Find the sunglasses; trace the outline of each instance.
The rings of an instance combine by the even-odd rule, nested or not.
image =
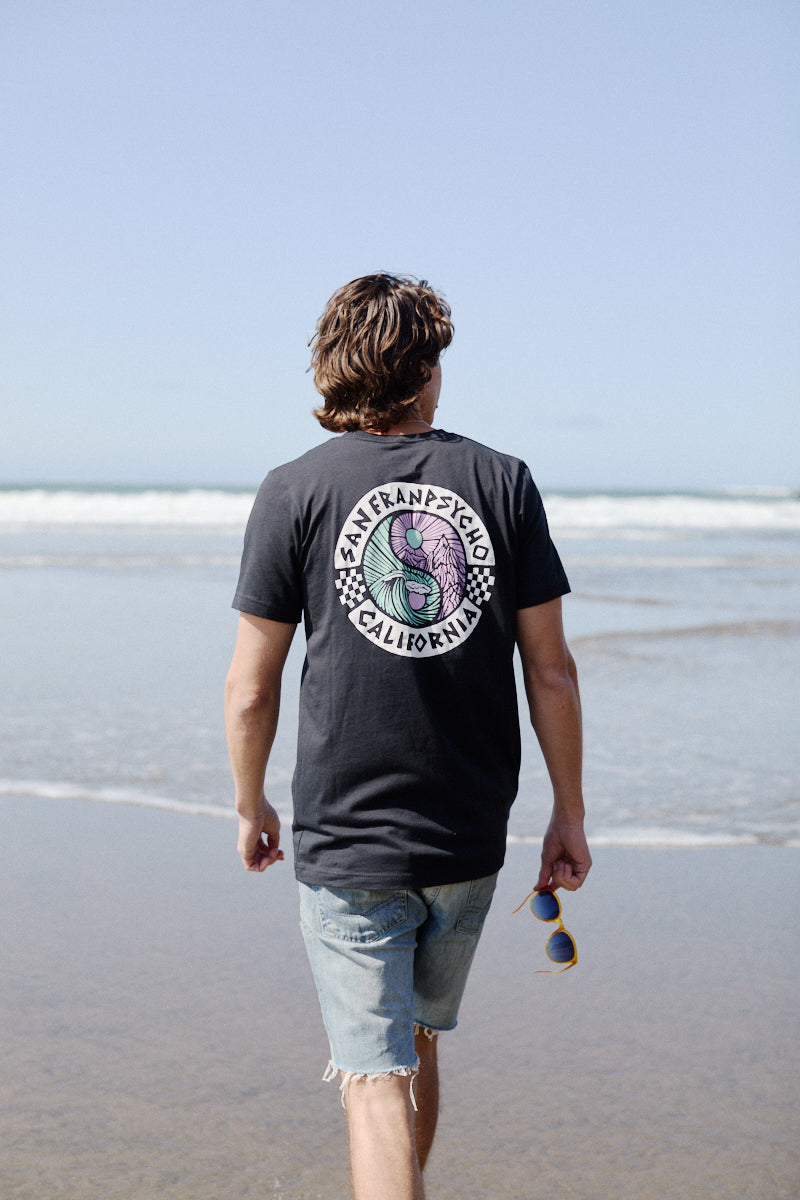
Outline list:
[[[533,973],[561,973],[569,969],[577,963],[577,952],[573,936],[565,929],[561,919],[561,904],[556,894],[547,888],[540,891],[533,891],[513,913],[519,912],[529,900],[530,908],[534,916],[545,922],[558,922],[559,928],[551,934],[546,945],[546,953],[552,962],[567,964],[558,971],[538,970]]]

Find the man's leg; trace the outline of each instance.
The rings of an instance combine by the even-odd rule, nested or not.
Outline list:
[[[495,876],[480,880],[414,891],[330,889],[300,884],[302,925],[331,1047],[331,1064],[343,1071],[350,1137],[352,1177],[356,1200],[424,1200],[421,1167],[427,1160],[436,1129],[438,1113],[437,1041],[423,1033],[414,1039],[409,1015],[422,1027],[444,1030],[455,1028],[459,1002],[495,884]],[[407,1072],[421,1065],[414,1087],[420,1114],[416,1124]]]
[[[351,1169],[356,1200],[423,1200],[424,1194],[414,1140],[414,1112],[409,1088],[417,1068],[412,1018],[414,962],[418,928],[427,919],[427,907],[415,891],[402,889],[331,889],[300,884],[302,926],[331,1048],[331,1064],[343,1076],[343,1097],[349,1125]]]
[[[424,1200],[424,1189],[414,1141],[414,1114],[410,1096],[409,1076],[388,1075],[377,1078],[350,1078],[345,1085],[345,1103],[349,1127],[351,1171],[355,1200]]]
[[[415,1137],[417,1154],[420,1170],[424,1170],[436,1132],[439,1108],[439,1081],[437,1052],[438,1042],[438,1034],[431,1037],[421,1028],[415,1035],[415,1049],[420,1061],[420,1069],[414,1084],[417,1109],[415,1116]]]

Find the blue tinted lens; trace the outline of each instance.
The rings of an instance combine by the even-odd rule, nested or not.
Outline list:
[[[553,961],[559,963],[567,963],[572,961],[575,956],[575,947],[570,935],[564,931],[557,931],[549,938],[546,948],[549,958]]]
[[[560,904],[554,893],[547,891],[543,891],[534,896],[531,902],[531,908],[534,915],[541,920],[546,921],[558,920],[560,913]]]

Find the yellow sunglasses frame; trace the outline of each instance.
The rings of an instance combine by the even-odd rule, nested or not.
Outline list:
[[[534,889],[513,912],[512,916],[521,911],[529,901],[532,914],[535,918],[546,923],[558,923],[558,928],[552,932],[548,939],[545,947],[548,958],[554,961],[548,947],[553,937],[559,932],[565,933],[569,938],[573,947],[574,953],[572,960],[565,966],[558,970],[538,969],[533,973],[561,973],[574,967],[577,962],[577,949],[574,937],[565,927],[562,920],[562,907],[556,892],[549,889]],[[533,902],[536,896],[546,891],[553,896],[558,906],[558,916],[548,919],[540,917],[533,909]]]

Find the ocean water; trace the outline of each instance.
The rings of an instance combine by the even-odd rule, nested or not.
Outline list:
[[[581,677],[586,737],[586,791],[590,832],[596,845],[717,845],[758,843],[800,846],[800,724],[797,713],[800,672],[800,496],[787,490],[765,489],[701,494],[545,493],[545,507],[574,592],[565,601],[565,624]],[[222,726],[222,688],[235,637],[237,615],[230,609],[244,526],[255,493],[221,489],[0,487],[0,644],[4,692],[0,721],[0,795],[26,796],[34,804],[69,804],[78,799],[173,809],[190,819],[231,818],[232,792]],[[302,636],[298,634],[287,665],[281,721],[267,777],[270,797],[289,821]],[[511,823],[513,840],[538,840],[550,809],[547,776],[523,711],[523,771]]]

